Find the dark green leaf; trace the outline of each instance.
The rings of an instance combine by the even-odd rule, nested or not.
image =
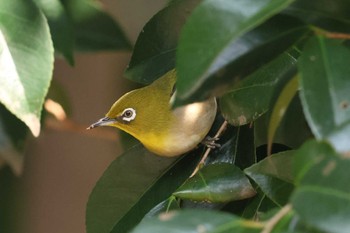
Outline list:
[[[79,51],[92,51],[109,50],[130,49],[130,44],[119,25],[115,22],[113,18],[104,11],[97,1],[87,0],[62,0],[63,3],[72,19],[74,26],[75,37],[76,39],[75,49]]]
[[[281,122],[285,115],[286,111],[297,92],[298,88],[298,80],[297,75],[290,80],[282,90],[276,102],[272,112],[271,115],[268,128],[268,154],[271,154],[272,145],[275,134]]]
[[[350,177],[349,171],[350,163],[350,159],[340,157],[327,143],[311,141],[303,146],[300,150],[296,152],[296,169],[298,172],[299,186],[293,194],[291,201],[295,210],[302,220],[318,228],[327,232],[345,233],[350,231],[350,224],[348,220],[350,213],[350,199],[349,195],[350,191],[349,181]]]
[[[262,225],[258,223],[241,219],[229,214],[221,212],[193,210],[183,210],[185,211],[171,212],[167,214],[163,214],[156,218],[151,218],[143,220],[131,233],[180,233],[208,232],[215,233],[227,233],[231,232],[240,233],[257,233],[261,231]]]
[[[0,114],[0,159],[4,160],[11,168],[14,173],[15,174],[19,176],[22,172],[23,168],[23,156],[15,147],[5,129],[3,120]]]
[[[296,56],[297,58],[296,49],[282,54],[272,61],[259,69],[241,82],[232,90],[231,90],[220,98],[220,108],[224,117],[230,124],[237,125],[241,125],[248,124],[255,120],[267,111],[270,107],[271,102],[276,93],[281,87],[296,71]]]
[[[8,167],[0,169],[0,211],[0,224],[2,233],[9,233],[17,231],[19,227],[16,227],[18,222],[18,210],[20,206],[18,204],[18,198],[15,198],[16,186],[18,187],[17,179],[13,174]]]
[[[275,135],[273,142],[274,143],[285,145],[290,148],[297,148],[303,144],[306,140],[313,137],[311,132],[306,121],[301,105],[299,96],[295,96],[287,109],[286,113],[279,126]],[[254,122],[255,136],[256,145],[259,146],[267,144],[268,126],[270,118],[269,111],[265,114]],[[273,152],[277,145],[273,145],[272,150]]]
[[[192,96],[197,90],[208,78],[216,73],[221,69],[248,52],[253,47],[264,44],[269,40],[277,39],[277,37],[282,36],[292,28],[300,27],[300,24],[289,18],[290,24],[286,22],[278,25],[282,19],[274,20],[275,31],[271,29],[264,39],[254,36],[254,40],[248,36],[243,39],[238,39],[246,33],[258,26],[290,4],[293,0],[263,0],[258,2],[251,0],[241,0],[237,1],[223,0],[215,1],[205,0],[197,7],[189,18],[182,31],[179,44],[176,64],[180,79],[179,86],[179,97],[184,100]],[[295,39],[295,36],[288,36],[288,44]],[[278,55],[279,49],[275,48]],[[279,34],[276,30],[278,28]],[[235,76],[233,73],[231,77]]]
[[[153,217],[158,215],[164,212],[174,211],[175,210],[179,210],[180,208],[180,204],[176,197],[175,196],[171,196],[166,200],[160,203],[150,210],[145,216],[146,217]]]
[[[198,79],[196,85],[189,91],[184,91],[180,90],[176,104],[180,105],[181,104],[206,98],[213,95],[220,96],[232,85],[242,79],[273,59],[286,50],[306,33],[306,28],[295,19],[282,15],[278,15],[256,28],[235,40],[231,46],[231,53],[232,57],[231,61],[226,67],[222,67],[220,71],[200,82]],[[179,73],[179,79],[183,86],[189,86],[190,82],[187,81],[193,77],[187,76],[181,77]],[[186,92],[186,96],[182,95],[181,92]],[[195,69],[196,67],[191,68]]]
[[[221,136],[219,142],[221,147],[211,151],[210,155],[206,161],[206,164],[225,163],[235,164],[238,167],[242,169],[248,167],[256,162],[255,148],[254,141],[254,129],[248,126],[234,127],[229,125],[222,136]]]
[[[297,17],[306,22],[331,31],[332,32],[337,32],[350,33],[350,14],[349,16],[350,8],[350,2],[347,0],[333,0],[331,1],[327,0],[309,1],[301,0],[297,0],[285,10],[285,12],[292,15]]]
[[[53,66],[53,47],[47,22],[44,16],[32,1],[0,1],[0,100],[6,107],[10,111],[26,124],[30,129],[34,136],[38,136],[40,131],[40,121],[42,106],[51,81]]]
[[[317,139],[324,139],[329,140],[338,151],[350,151],[350,146],[349,142],[350,138],[350,97],[349,93],[350,87],[350,83],[347,76],[350,72],[349,59],[350,61],[350,50],[346,47],[342,45],[339,41],[331,40],[321,37],[313,37],[306,45],[303,53],[299,60],[298,66],[300,70],[300,97],[302,101],[304,111],[306,118],[313,133]]]
[[[75,39],[73,31],[73,24],[64,7],[60,0],[33,0],[43,12],[47,18],[53,42],[55,49],[55,51],[61,53],[70,65],[74,65],[74,61],[73,52]]]
[[[262,192],[260,188],[259,188],[255,191],[257,191],[257,195],[252,198],[248,203],[245,208],[241,216],[241,217],[254,220],[260,220],[263,213],[264,213],[273,209],[277,208],[277,205],[273,202]]]
[[[29,131],[25,124],[16,117],[9,112],[3,105],[0,105],[0,157],[6,164],[10,166],[12,170],[15,175],[21,175],[23,170],[24,150],[25,140],[27,136]]]
[[[174,68],[175,64],[175,53],[181,29],[187,18],[191,13],[194,8],[202,0],[181,0],[172,2],[167,7],[160,11],[145,25],[136,42],[132,57],[125,73],[127,77],[137,82],[146,83],[150,83],[168,71]]]
[[[287,203],[289,197],[294,187],[293,184],[293,177],[291,164],[292,160],[293,151],[287,151],[283,152],[269,156],[263,160],[256,164],[244,170],[246,174],[252,178],[266,195],[277,204],[282,206]]]
[[[198,161],[199,156],[194,153],[184,156],[177,160],[156,156],[152,154],[140,146],[136,146],[119,157],[110,165],[97,183],[91,194],[87,205],[86,222],[86,228],[88,233],[125,233],[133,227],[155,206],[170,196],[189,176]]]
[[[239,168],[231,164],[222,163],[220,164],[214,164],[208,165],[199,170],[197,174],[189,179],[178,189],[172,194],[177,197],[197,201],[220,202],[225,202],[245,199],[254,196],[255,192],[248,179]]]

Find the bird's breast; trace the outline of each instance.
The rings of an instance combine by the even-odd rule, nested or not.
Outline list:
[[[172,123],[168,130],[167,129],[163,135],[155,135],[147,139],[152,140],[152,143],[143,142],[146,148],[159,155],[170,157],[183,154],[193,149],[202,141],[209,131],[215,119],[217,106],[215,98],[213,98],[206,101],[191,104],[177,108],[172,113]]]

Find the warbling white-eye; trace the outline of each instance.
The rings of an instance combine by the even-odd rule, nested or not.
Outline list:
[[[203,102],[194,103],[173,109],[171,107],[172,98],[174,94],[174,88],[176,80],[176,72],[173,70],[167,73],[162,77],[158,79],[148,86],[128,92],[115,102],[105,117],[90,126],[88,130],[100,126],[111,126],[116,127],[130,134],[140,141],[148,150],[158,155],[168,157],[180,155],[193,149],[204,139],[211,127],[215,118],[217,106],[215,98],[212,98]]]

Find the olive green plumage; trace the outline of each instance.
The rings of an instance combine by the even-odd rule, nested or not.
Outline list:
[[[130,134],[136,138],[149,150],[161,156],[176,156],[184,153],[194,148],[201,142],[208,132],[215,118],[217,105],[214,97],[206,101],[192,104],[177,108],[172,109],[170,104],[176,80],[176,72],[172,70],[148,86],[128,92],[115,102],[105,117],[89,127],[92,128],[99,126],[111,126],[116,127]]]

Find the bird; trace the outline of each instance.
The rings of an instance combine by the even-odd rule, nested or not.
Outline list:
[[[142,143],[146,149],[157,155],[167,157],[172,157],[181,155],[196,148],[205,138],[209,131],[215,119],[217,110],[217,103],[215,97],[211,97],[205,101],[191,103],[177,108],[172,107],[176,94],[176,70],[174,69],[169,71],[149,85],[126,93],[115,102],[105,116],[96,122],[90,125],[87,129],[91,129],[102,126],[110,126],[115,127],[126,132],[134,137]]]

